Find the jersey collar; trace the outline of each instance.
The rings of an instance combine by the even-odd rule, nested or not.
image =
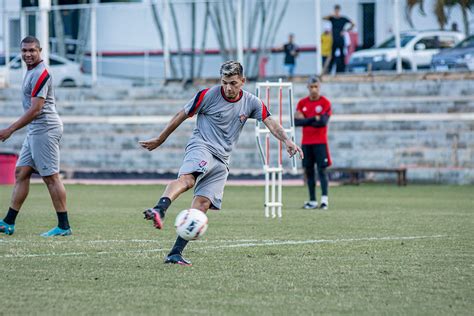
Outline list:
[[[222,87],[220,89],[222,97],[228,102],[233,103],[240,101],[240,99],[241,99],[243,95],[243,91],[241,89],[238,97],[238,98],[234,100],[229,99],[226,97]]]

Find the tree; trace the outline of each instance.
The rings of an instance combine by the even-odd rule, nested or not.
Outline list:
[[[444,29],[449,19],[449,14],[454,7],[459,6],[462,12],[463,19],[463,23],[465,31],[466,36],[470,34],[469,30],[468,11],[471,11],[474,6],[474,0],[434,0],[434,6],[433,11],[436,16],[439,25],[441,29]],[[426,15],[424,8],[424,0],[406,0],[406,7],[405,11],[407,20],[411,27],[414,27],[413,22],[411,18],[411,13],[414,7],[418,5],[420,11],[422,15]]]

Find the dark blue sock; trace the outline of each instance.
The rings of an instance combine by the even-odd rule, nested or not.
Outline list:
[[[171,203],[171,199],[167,197],[161,197],[154,208],[155,209],[159,210],[160,212],[161,217],[164,218],[165,214]]]
[[[172,249],[168,255],[168,256],[176,254],[182,254],[182,252],[188,243],[188,241],[178,236]]]
[[[65,230],[69,229],[70,227],[68,220],[68,216],[67,212],[57,212],[58,223],[58,227]]]
[[[6,216],[3,221],[8,224],[10,225],[14,225],[15,223],[16,218],[19,212],[15,210],[10,207],[8,211]]]

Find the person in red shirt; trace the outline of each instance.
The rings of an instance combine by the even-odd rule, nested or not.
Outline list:
[[[310,95],[302,99],[298,102],[295,115],[295,126],[302,126],[302,149],[304,154],[303,165],[309,193],[309,201],[306,201],[303,208],[308,209],[314,209],[318,208],[318,204],[316,196],[315,163],[317,167],[322,192],[320,208],[325,210],[328,209],[328,179],[326,169],[331,165],[331,161],[327,138],[328,122],[331,115],[331,102],[325,97],[320,95],[321,81],[319,77],[310,77],[307,86]]]

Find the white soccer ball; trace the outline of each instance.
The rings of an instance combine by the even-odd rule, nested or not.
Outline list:
[[[177,234],[181,237],[186,240],[195,240],[199,238],[204,234],[207,229],[208,225],[208,219],[205,213],[197,209],[188,209],[180,212],[177,216],[175,222],[175,226]]]

